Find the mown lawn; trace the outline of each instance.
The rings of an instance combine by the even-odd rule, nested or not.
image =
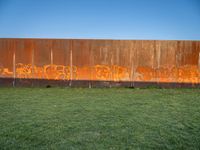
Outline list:
[[[105,88],[101,89],[65,88],[0,88],[0,149],[87,149],[169,149],[200,149],[200,89],[139,89],[113,88],[109,89]]]

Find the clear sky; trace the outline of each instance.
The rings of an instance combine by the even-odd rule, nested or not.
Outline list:
[[[194,40],[200,40],[200,0],[0,0],[0,38],[77,38],[113,39],[167,39]]]

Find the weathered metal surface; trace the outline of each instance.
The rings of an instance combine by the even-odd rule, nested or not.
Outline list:
[[[20,86],[21,85],[33,86],[40,85],[39,79],[43,79],[40,82],[46,84],[48,83],[63,86],[74,86],[99,87],[104,86],[108,87],[117,86],[126,86],[130,87],[144,85],[160,85],[162,84],[167,87],[174,86],[186,85],[190,87],[196,86],[200,84],[200,41],[181,41],[137,40],[82,40],[48,39],[0,39],[0,72],[1,84],[3,85],[3,79],[7,79],[5,82],[6,85]]]

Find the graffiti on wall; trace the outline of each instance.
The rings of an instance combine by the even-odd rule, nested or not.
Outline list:
[[[17,63],[15,66],[15,77],[18,78],[31,78],[44,79],[65,80],[71,80],[69,79],[77,80],[82,79],[83,74],[87,74],[85,75],[86,77],[84,78],[90,78],[91,76],[95,80],[129,80],[130,78],[130,69],[129,69],[125,67],[114,65],[110,66],[106,65],[97,65],[90,67],[85,67],[69,66],[50,64],[42,66],[37,66],[30,64]],[[5,77],[13,77],[14,75],[13,71],[11,71],[7,68],[4,68],[2,65],[0,68],[0,76]]]
[[[69,66],[50,64],[42,66],[37,66],[30,64],[19,63],[15,65],[15,78],[32,78],[43,79],[66,80],[80,80],[84,79],[95,80],[101,80],[124,81],[131,81],[131,70],[126,67],[115,65],[97,65],[89,67],[85,66],[86,67]],[[199,83],[200,79],[200,72],[198,66],[186,65],[185,66],[166,68],[162,67],[153,69],[155,68],[145,67],[141,66],[137,67],[134,73],[132,73],[134,81],[141,81],[164,82],[172,82]],[[4,68],[1,64],[0,69],[0,77],[14,77],[14,72],[6,68]]]
[[[19,78],[34,78],[47,79],[64,80],[69,80],[71,74],[70,73],[71,71],[73,75],[76,75],[76,71],[78,69],[74,66],[72,66],[72,70],[70,66],[58,65],[51,64],[45,65],[41,67],[35,66],[36,65],[26,64],[19,63],[17,64],[16,65],[16,77]]]
[[[8,77],[13,76],[13,72],[8,69],[9,68],[4,68],[3,65],[0,64],[0,76],[10,76]]]
[[[137,67],[135,77],[134,77],[136,81],[149,81],[166,82],[172,82],[195,83],[199,83],[200,79],[200,71],[198,68],[198,66],[186,65],[185,66],[166,68],[162,67],[153,69],[154,68],[146,67]]]
[[[115,80],[113,81],[118,80],[130,80],[130,69],[129,69],[125,67],[114,65],[109,66],[105,65],[97,65],[96,64],[95,69],[96,78],[102,80]]]

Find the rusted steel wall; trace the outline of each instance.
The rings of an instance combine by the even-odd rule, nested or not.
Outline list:
[[[85,40],[51,39],[0,39],[0,78],[2,79],[6,78],[21,79],[41,79],[65,81],[85,80],[90,81],[111,81],[118,82],[123,81],[130,82],[179,83],[183,83],[200,84],[200,41],[175,41],[141,40]]]

